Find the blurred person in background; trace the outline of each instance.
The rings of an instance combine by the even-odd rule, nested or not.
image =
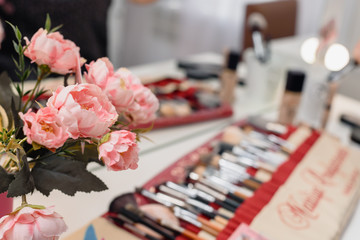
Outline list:
[[[1,47],[0,52],[0,72],[7,71],[10,76],[15,80],[16,76],[14,71],[15,65],[12,60],[11,56],[17,57],[12,42],[15,38],[12,28],[5,21],[12,23],[14,25],[18,26],[23,36],[31,37],[40,27],[44,27],[47,12],[51,18],[52,26],[53,27],[63,24],[59,30],[65,39],[69,39],[79,46],[81,56],[86,59],[88,63],[101,57],[107,56],[108,52],[107,50],[108,42],[107,22],[108,10],[112,0],[32,0],[0,0],[0,17],[1,21],[0,34]],[[113,0],[114,1],[129,1],[140,4],[148,4],[156,0]]]

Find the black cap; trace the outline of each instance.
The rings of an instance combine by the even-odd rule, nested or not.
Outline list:
[[[286,90],[294,92],[301,92],[303,87],[303,85],[305,78],[305,74],[303,71],[289,70],[287,73],[286,87],[285,88]]]
[[[237,66],[239,62],[241,57],[240,54],[240,53],[234,51],[230,51],[228,54],[226,61],[226,66],[228,69],[235,70],[237,69]]]

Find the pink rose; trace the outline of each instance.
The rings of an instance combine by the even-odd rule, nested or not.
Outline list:
[[[140,80],[130,73],[131,72],[124,68],[121,68],[115,72],[112,64],[108,58],[99,58],[96,62],[92,62],[88,65],[86,65],[87,71],[84,75],[85,78],[88,83],[92,83],[97,85],[104,91],[105,91],[109,99],[115,107],[118,113],[120,114],[127,110],[131,105],[134,101],[134,92],[130,89],[132,82],[140,83]]]
[[[52,207],[44,209],[34,209],[30,207],[24,207],[19,211],[15,214],[12,214],[4,216],[0,219],[0,239],[5,240],[28,240],[32,239],[41,240],[55,240],[59,239],[59,236],[67,230],[67,226],[60,215],[54,211]]]
[[[69,136],[67,133],[65,128],[57,114],[58,110],[50,107],[46,107],[38,110],[37,113],[32,112],[30,108],[26,114],[20,113],[20,116],[24,123],[23,129],[24,133],[27,137],[27,142],[30,143],[35,142],[46,147],[50,149],[58,148],[62,146],[68,138]]]
[[[133,105],[129,108],[129,112],[128,112],[135,123],[146,123],[151,121],[155,119],[156,117],[156,113],[159,107],[159,102],[155,95],[153,94],[149,88],[143,86],[143,85],[138,84],[132,86],[132,90],[134,91],[135,97],[135,101]]]
[[[121,170],[125,170],[129,168],[131,169],[135,169],[139,166],[137,165],[138,159],[138,147],[136,141],[136,134],[129,131],[123,130],[116,131],[112,132],[111,131],[108,141],[101,144],[98,149],[99,151],[99,158],[102,160],[109,170],[117,171]]]
[[[118,117],[116,110],[107,97],[97,85],[85,83],[85,84],[70,85],[66,87],[60,86],[48,101],[47,106],[58,109],[58,113],[70,136],[75,139],[82,137],[90,137],[99,138],[108,132],[110,127],[114,124]]]
[[[50,67],[51,72],[62,74],[64,75],[68,73],[77,73],[80,69],[81,62],[80,57],[80,48],[76,46],[74,42],[64,39],[62,35],[58,32],[48,33],[45,29],[40,28],[33,36],[30,41],[25,36],[25,41],[28,46],[24,53],[24,55],[28,57],[39,65],[46,65]]]

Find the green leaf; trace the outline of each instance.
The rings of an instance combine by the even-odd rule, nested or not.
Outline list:
[[[48,32],[51,33],[58,31],[63,25],[64,24],[62,24],[60,25],[59,25],[53,28]]]
[[[0,167],[0,180],[1,178],[0,185],[0,193],[2,193],[8,190],[9,186],[10,183],[14,180],[14,176],[12,175],[7,173],[4,168]]]
[[[34,180],[30,172],[29,166],[27,161],[26,158],[26,154],[25,156],[24,154],[23,159],[24,164],[21,170],[15,174],[15,178],[9,185],[7,197],[16,197],[28,194],[33,192],[35,187]]]
[[[24,96],[28,95],[31,91],[32,90],[27,90],[24,94]]]
[[[27,79],[30,75],[31,74],[31,70],[32,69],[28,68],[24,71],[24,74],[21,79],[21,81],[23,81],[27,80]]]
[[[8,114],[8,116],[12,112],[11,107],[11,101],[9,101],[9,99],[14,98],[17,102],[19,99],[19,97],[14,95],[11,89],[11,86],[12,82],[6,72],[4,72],[0,74],[0,104],[5,110]],[[11,116],[8,118],[11,119]]]
[[[14,63],[15,64],[17,69],[21,69],[20,68],[19,64],[16,59],[12,56],[12,59]]]
[[[49,15],[47,12],[45,24],[45,28],[47,31],[49,33],[51,29],[51,20]]]
[[[14,41],[11,41],[13,42],[13,46],[16,52],[19,54],[19,48],[18,44]]]
[[[14,124],[16,129],[20,129],[21,125],[22,127],[22,122],[19,115],[17,109],[16,111],[15,102],[13,98],[11,100],[11,108],[12,116],[14,120]]]
[[[108,142],[110,139],[111,135],[112,134],[108,133],[107,134],[103,136],[100,140],[99,144],[102,144]]]
[[[22,36],[22,35],[18,27],[16,25],[15,29],[15,33],[16,37],[17,38],[19,42],[21,42]]]
[[[16,30],[16,27],[12,24],[10,22],[6,21],[6,23],[10,25],[14,32],[15,34]]]
[[[81,162],[72,160],[62,157],[57,156],[53,156],[48,158],[43,161],[36,164],[31,173],[35,181],[36,189],[40,191],[44,195],[48,196],[52,190],[57,189],[61,191],[65,194],[72,196],[79,191],[88,193],[92,191],[102,191],[107,189],[106,185],[97,177],[91,173],[86,170],[86,163]]]
[[[85,162],[85,163],[90,162],[96,162],[102,165],[103,165],[102,161],[99,161],[98,156],[97,145],[95,144],[90,144],[86,142],[85,143],[84,153],[82,153],[81,148],[81,142],[79,141],[77,142],[69,147],[68,147],[64,150],[72,152],[72,155],[71,155],[74,160]]]

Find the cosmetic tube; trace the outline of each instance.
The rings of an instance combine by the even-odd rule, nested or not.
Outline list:
[[[240,55],[235,52],[231,51],[227,53],[226,52],[225,61],[225,65],[220,77],[221,79],[221,83],[220,98],[223,103],[229,103],[229,104],[233,103],[233,102],[235,98],[234,93],[235,89],[238,79],[236,71],[238,63],[239,63]]]
[[[288,125],[293,124],[294,119],[296,115],[301,98],[301,95],[305,78],[305,72],[291,70],[287,72],[287,78],[286,82],[285,91],[283,95],[279,111],[278,121],[282,124]]]

